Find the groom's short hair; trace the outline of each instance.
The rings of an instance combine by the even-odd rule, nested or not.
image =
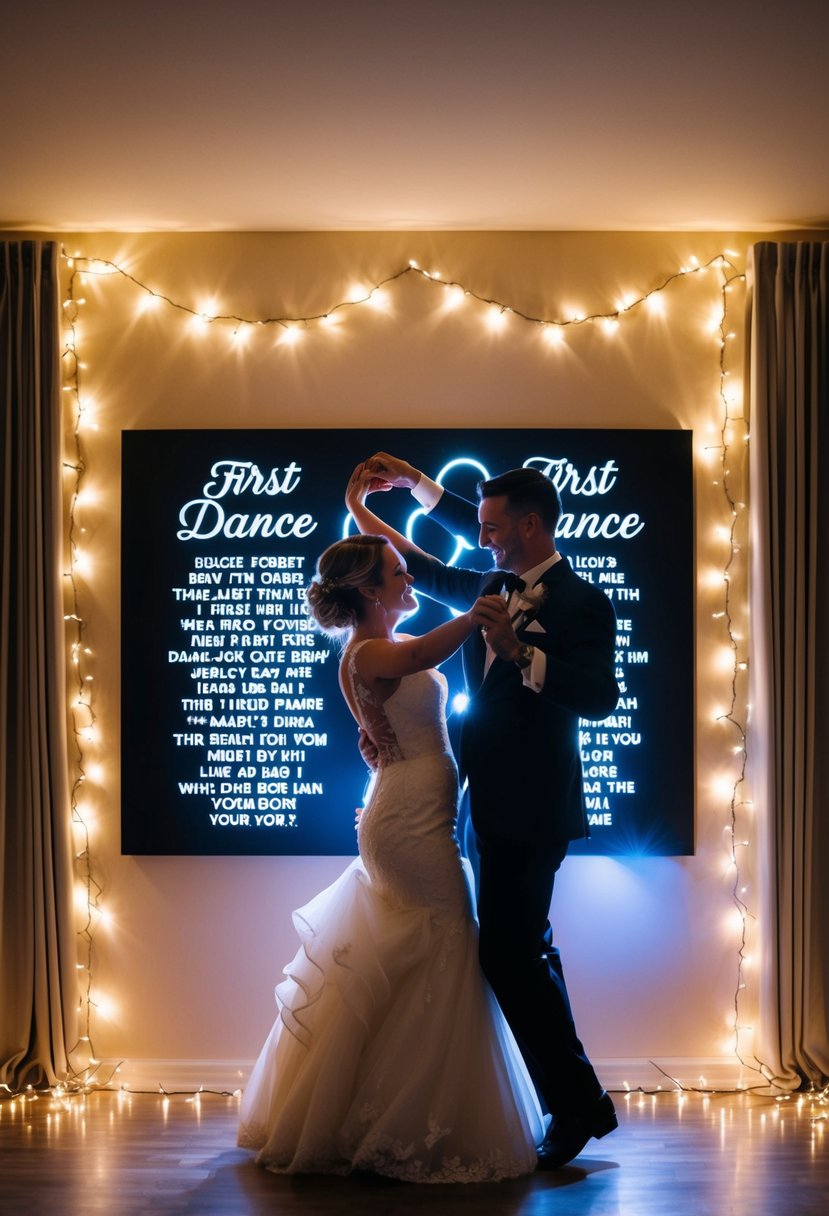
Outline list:
[[[508,471],[492,479],[479,481],[477,488],[479,500],[506,495],[506,510],[511,516],[520,517],[533,511],[539,516],[546,531],[554,532],[560,516],[562,507],[558,490],[552,481],[537,469],[524,467]]]

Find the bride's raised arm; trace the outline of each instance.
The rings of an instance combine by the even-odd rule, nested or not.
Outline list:
[[[400,554],[424,553],[417,545],[370,510],[366,504],[367,495],[377,490],[392,488],[383,482],[365,461],[354,469],[346,488],[345,503],[359,531],[364,534],[382,535],[392,543]]]

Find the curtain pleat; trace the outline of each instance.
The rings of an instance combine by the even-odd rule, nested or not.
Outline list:
[[[760,830],[764,951],[761,969],[761,1028],[758,1053],[782,1086],[824,1085],[829,1077],[829,1022],[826,999],[829,988],[829,900],[825,891],[829,869],[829,600],[829,464],[829,243],[764,243],[752,248],[749,267],[751,403],[752,659],[752,780]]]
[[[23,241],[0,243],[0,399],[2,446],[0,457],[0,880],[0,1081],[15,1090],[25,1085],[56,1084],[67,1072],[67,1048],[74,1043],[77,1017],[77,951],[72,902],[72,861],[66,733],[65,645],[62,603],[61,442],[58,250],[54,242]]]

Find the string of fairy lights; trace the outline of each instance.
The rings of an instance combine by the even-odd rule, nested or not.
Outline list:
[[[730,725],[734,741],[731,748],[737,759],[737,771],[729,791],[727,831],[732,900],[739,917],[739,937],[733,1023],[734,1053],[743,1065],[757,1070],[767,1082],[774,1083],[773,1072],[755,1056],[751,1062],[744,1057],[741,1037],[753,1029],[742,1024],[741,997],[746,988],[744,973],[751,960],[749,953],[749,926],[752,916],[746,901],[738,850],[750,849],[751,843],[741,831],[740,810],[753,810],[752,800],[742,797],[748,766],[746,707],[741,681],[748,668],[744,639],[735,620],[733,567],[741,551],[741,531],[746,504],[738,495],[731,467],[731,454],[736,442],[748,444],[750,436],[744,410],[734,408],[734,399],[729,387],[731,371],[727,363],[727,343],[734,336],[728,325],[727,293],[732,283],[724,279],[722,283],[723,301],[720,327],[719,394],[721,405],[720,445],[720,482],[730,518],[727,537],[727,555],[722,574],[723,604],[714,614],[714,618],[723,622],[731,655],[729,701],[727,707],[717,715],[717,720]],[[746,470],[744,466],[739,473],[744,482]]]
[[[93,692],[94,653],[88,642],[88,624],[81,607],[85,567],[82,520],[87,469],[85,437],[96,425],[86,388],[86,366],[82,357],[82,311],[86,302],[82,291],[91,278],[118,277],[136,291],[138,312],[160,307],[182,314],[193,325],[242,343],[255,334],[276,329],[280,343],[290,345],[344,321],[352,310],[382,307],[392,286],[407,278],[419,280],[438,292],[443,308],[474,307],[486,325],[497,332],[511,317],[534,328],[551,347],[566,345],[568,333],[591,326],[610,336],[643,310],[664,311],[666,293],[691,276],[712,275],[717,281],[717,309],[711,325],[719,360],[717,441],[707,445],[703,457],[715,459],[714,485],[720,488],[729,523],[723,528],[727,555],[716,571],[723,599],[712,615],[722,629],[728,655],[726,705],[714,718],[731,731],[731,760],[723,791],[728,878],[738,937],[735,995],[728,1022],[734,1053],[742,1066],[758,1074],[761,1083],[744,1089],[774,1086],[772,1070],[744,1050],[743,1039],[752,1029],[742,1023],[754,917],[749,908],[743,861],[753,841],[752,804],[745,794],[747,763],[747,597],[745,572],[739,561],[747,507],[740,489],[745,483],[749,435],[739,390],[734,383],[731,354],[737,335],[731,328],[731,295],[746,279],[728,250],[703,262],[693,259],[649,288],[630,294],[602,311],[554,316],[536,315],[425,268],[413,260],[370,285],[357,287],[325,310],[309,315],[248,316],[187,303],[139,279],[129,269],[109,259],[64,254],[67,283],[64,305],[64,390],[72,420],[73,450],[64,463],[67,476],[67,628],[69,636],[70,718],[75,750],[71,803],[79,913],[80,1038],[70,1053],[74,1061],[66,1086],[78,1090],[112,1087],[119,1066],[108,1065],[104,1075],[92,1041],[93,1012],[101,1012],[102,1000],[94,984],[94,938],[106,918],[101,884],[96,878],[91,840],[92,804],[86,793],[95,776],[94,748],[101,743]],[[701,1077],[699,1086],[689,1087],[666,1075],[673,1089],[714,1092]],[[814,1100],[827,1102],[825,1092]]]
[[[63,306],[64,328],[63,357],[64,393],[69,395],[72,422],[72,449],[64,459],[64,472],[70,477],[67,534],[68,559],[65,621],[69,638],[69,720],[75,753],[70,798],[78,922],[80,995],[79,1002],[79,1039],[69,1050],[68,1088],[84,1088],[95,1082],[100,1066],[92,1041],[92,1011],[98,1006],[93,992],[93,941],[95,929],[105,914],[100,901],[104,890],[95,877],[90,840],[91,807],[84,801],[87,779],[96,773],[89,773],[87,752],[99,737],[92,691],[94,677],[91,671],[93,652],[86,639],[87,623],[81,612],[79,580],[84,569],[83,533],[77,514],[82,502],[87,463],[83,436],[87,421],[82,379],[83,367],[77,351],[77,327],[80,308],[84,301],[75,297],[75,275],[70,278]],[[84,1047],[86,1059],[79,1067],[75,1062]]]

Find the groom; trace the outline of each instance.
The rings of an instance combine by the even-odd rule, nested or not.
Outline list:
[[[557,488],[540,471],[521,467],[478,485],[478,508],[437,485],[409,463],[381,451],[367,463],[379,480],[376,488],[406,487],[441,526],[491,549],[495,570],[487,573],[449,566],[415,548],[404,553],[418,591],[461,610],[482,595],[491,596],[482,612],[482,629],[464,644],[463,659],[470,699],[460,741],[460,768],[469,785],[471,817],[480,856],[478,906],[481,966],[515,1035],[535,1085],[554,1120],[539,1150],[539,1168],[556,1169],[577,1156],[591,1138],[604,1136],[618,1126],[612,1101],[600,1084],[577,1036],[561,965],[548,919],[555,875],[571,840],[587,835],[579,744],[579,717],[602,718],[613,712],[619,695],[614,676],[615,615],[608,596],[577,576],[555,547],[554,534],[561,508]]]

